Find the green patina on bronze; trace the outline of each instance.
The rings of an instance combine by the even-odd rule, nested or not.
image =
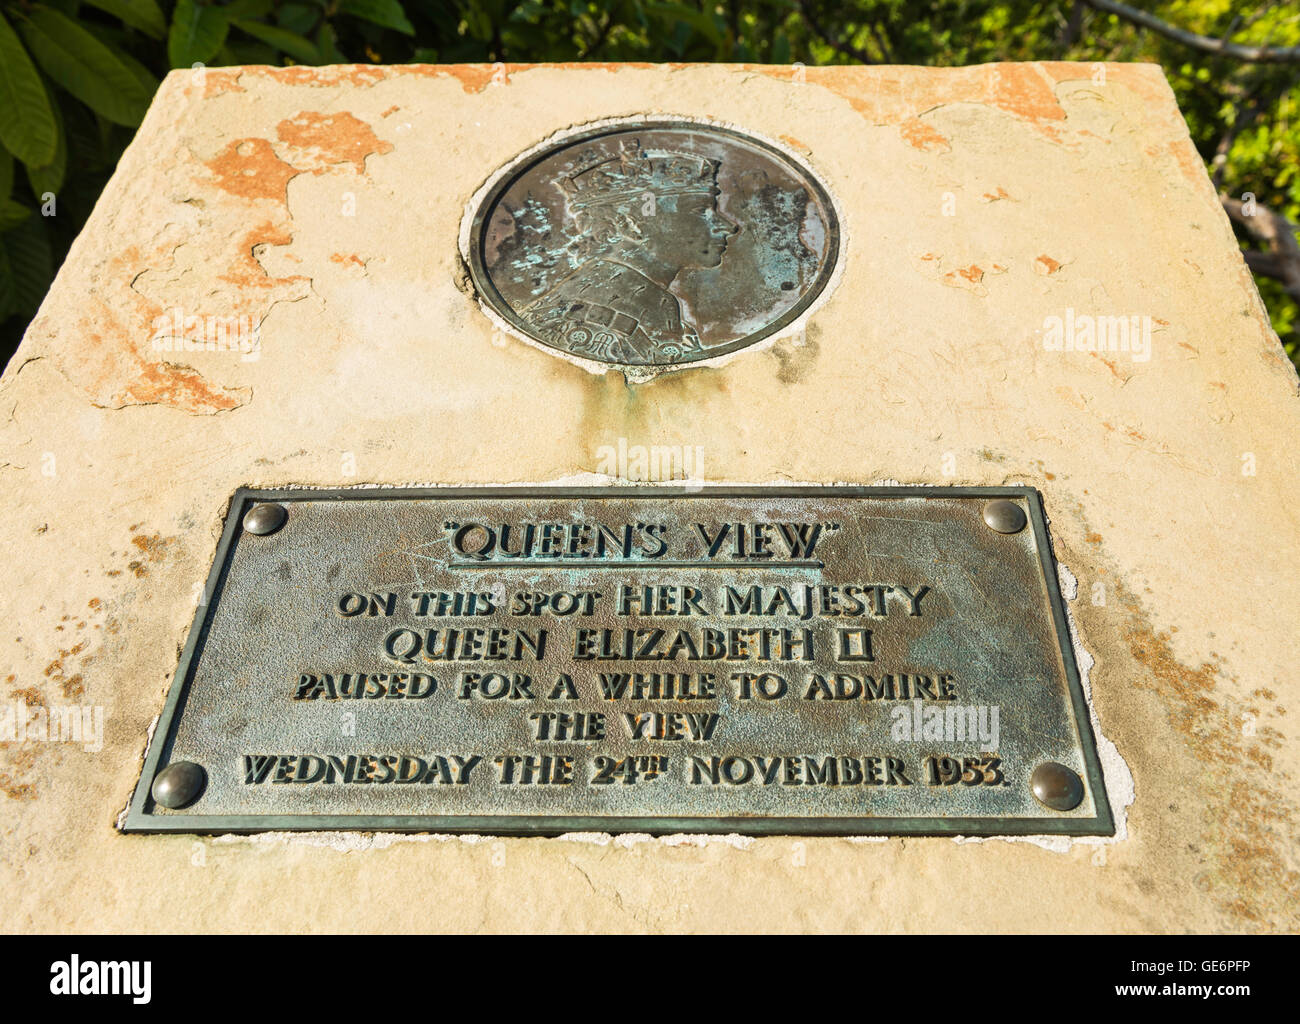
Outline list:
[[[202,832],[337,829],[544,834],[574,831],[867,835],[1110,835],[1113,824],[1037,492],[1027,488],[616,488],[238,491],[213,569],[125,823],[126,831]]]
[[[469,257],[471,272],[482,299],[514,328],[535,341],[585,359],[625,366],[662,367],[708,359],[751,344],[793,323],[825,288],[839,255],[839,227],[831,201],[812,173],[772,146],[733,130],[688,122],[648,121],[584,131],[542,148],[506,171],[473,213]]]

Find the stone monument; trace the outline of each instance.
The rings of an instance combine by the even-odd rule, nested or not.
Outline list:
[[[4,377],[6,704],[0,717],[7,919],[14,930],[889,930],[1268,931],[1297,927],[1295,695],[1297,385],[1161,71],[1148,65],[1004,64],[962,69],[538,65],[203,69],[169,76]]]

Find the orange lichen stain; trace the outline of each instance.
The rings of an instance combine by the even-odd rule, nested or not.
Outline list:
[[[383,118],[387,118],[400,109],[400,105],[392,105],[379,115]]]
[[[664,69],[670,71],[678,71],[693,66],[687,62],[667,62],[661,63],[639,62],[563,62],[551,66],[566,70],[597,70],[615,72],[627,68],[638,70],[649,70]],[[514,65],[515,70],[527,70],[539,65]],[[746,70],[752,70],[762,65],[741,65]],[[793,79],[795,72],[794,68],[788,68],[787,72]],[[697,63],[695,66],[710,67],[707,63],[701,65]]]
[[[205,165],[215,176],[217,186],[227,192],[245,199],[264,199],[287,203],[287,184],[299,171],[278,157],[269,140],[253,137],[230,141],[219,154]]]
[[[811,153],[811,149],[805,143],[793,136],[787,134],[783,134],[778,137],[789,146],[802,154],[807,155]]]
[[[140,534],[133,537],[131,543],[144,554],[154,561],[161,560],[176,541],[175,537],[164,538],[161,534],[156,532],[151,535]]]
[[[920,260],[925,261],[933,261],[938,260],[941,258],[938,254],[930,253],[925,253],[919,257]]]
[[[479,93],[494,83],[507,86],[512,75],[537,68],[551,70],[616,72],[625,69],[647,70],[656,69],[678,70],[689,65],[683,63],[655,64],[640,62],[565,62],[542,65],[525,63],[471,64],[348,65],[275,67],[255,65],[205,72],[208,96],[240,86],[235,83],[240,79],[262,79],[286,86],[325,87],[344,85],[365,89],[385,80],[402,77],[450,77],[459,81],[466,93]],[[792,73],[786,68],[787,78]]]
[[[204,99],[209,99],[227,92],[246,92],[241,80],[269,80],[279,85],[307,87],[326,87],[344,85],[367,88],[390,77],[391,69],[370,65],[347,65],[274,67],[261,65],[249,65],[226,68],[206,69],[184,77],[183,87],[188,94],[194,86],[202,88]]]
[[[247,232],[241,241],[235,258],[219,278],[242,288],[258,288],[267,289],[300,280],[307,280],[306,275],[291,275],[287,277],[272,277],[257,259],[255,250],[260,246],[286,246],[292,243],[292,236],[285,228],[267,220]],[[256,310],[250,309],[250,314],[255,314]]]
[[[365,173],[365,159],[372,154],[387,154],[393,150],[392,144],[379,139],[369,125],[347,112],[326,113],[304,111],[277,124],[277,137],[284,144],[306,152],[311,161],[326,166],[351,162],[358,173]],[[321,174],[325,166],[302,167],[302,160],[295,160],[295,166]]]
[[[196,413],[215,413],[236,408],[246,400],[245,393],[212,385],[200,374],[190,367],[164,361],[150,362],[137,357],[137,378],[122,389],[119,396],[134,404],[161,404]]]
[[[485,64],[418,64],[394,66],[387,69],[392,75],[419,75],[431,77],[454,77],[466,93],[481,93],[492,85],[507,86],[514,75],[534,69],[615,73],[625,70],[662,70],[675,71],[691,66],[685,63],[609,62],[559,62],[547,64],[509,63]],[[792,76],[791,70],[787,66],[784,70],[787,80]],[[731,65],[739,70],[748,67],[744,65]]]
[[[1044,276],[1049,276],[1057,272],[1063,264],[1047,255],[1040,255],[1035,260],[1033,265],[1036,272]]]
[[[351,65],[305,66],[301,65],[280,68],[260,67],[248,69],[260,77],[271,77],[279,84],[317,87],[327,87],[341,85],[369,87],[388,78],[387,69],[378,66],[356,64]]]
[[[202,85],[204,100],[209,99],[227,92],[245,92],[238,80],[247,69],[237,67],[224,69],[204,69],[201,75],[192,76],[189,84]]]
[[[509,65],[503,65],[496,69],[491,65],[466,65],[438,66],[437,73],[449,75],[459,81],[465,93],[482,93],[495,79],[499,82],[503,80],[509,81]]]
[[[365,264],[357,254],[350,254],[334,253],[328,258],[333,262],[343,265],[353,264],[364,269]]]
[[[1067,119],[1055,96],[1054,65],[1034,63],[1003,63],[961,68],[847,67],[809,67],[804,69],[804,82],[826,88],[847,101],[853,109],[874,124],[901,126],[926,111],[950,103],[979,103],[996,108],[1028,123],[1053,141],[1061,141],[1058,125]],[[789,82],[790,70],[781,66],[757,65],[747,69]],[[1069,77],[1081,77],[1078,64],[1063,64]]]
[[[20,783],[11,775],[7,773],[0,773],[0,789],[8,798],[16,800],[35,800],[37,793],[35,786],[29,783]]]
[[[1209,862],[1201,889],[1214,894],[1221,914],[1238,924],[1284,928],[1287,920],[1295,922],[1300,900],[1300,875],[1289,850],[1297,804],[1282,776],[1272,775],[1257,744],[1272,745],[1277,731],[1260,727],[1258,736],[1251,740],[1238,728],[1222,728],[1225,721],[1238,721],[1243,710],[1232,698],[1214,699],[1221,671],[1211,659],[1194,668],[1178,662],[1170,645],[1171,632],[1157,633],[1136,611],[1137,601],[1129,597],[1125,602],[1135,613],[1123,633],[1130,655],[1144,670],[1132,676],[1137,684],[1157,692],[1168,707],[1170,724],[1185,740],[1188,754],[1199,767],[1193,778],[1205,800],[1200,856]]]
[[[1115,361],[1104,357],[1094,352],[1088,353],[1101,361],[1110,371],[1116,377],[1122,380],[1127,379],[1120,372]]]
[[[1048,471],[1044,471],[1044,475],[1047,480],[1051,481],[1056,479],[1056,474]]]
[[[994,104],[1002,109],[1033,122],[1065,120],[1066,114],[1055,97],[1054,82],[1050,79],[1041,66],[1029,63],[1006,63],[993,65],[993,90]]]
[[[101,607],[102,601],[98,598],[92,598],[88,603],[88,607],[92,609],[97,610]]]
[[[952,151],[948,138],[931,126],[918,118],[914,117],[903,122],[899,127],[899,133],[908,144],[917,149],[929,152],[944,153]]]
[[[981,283],[984,276],[983,269],[973,264],[967,267],[955,269],[942,274],[939,279],[942,284],[967,290],[980,297],[987,295],[987,291]]]
[[[112,306],[93,293],[86,298],[74,328],[85,344],[82,354],[63,371],[83,390],[94,407],[114,409],[137,404],[163,404],[196,414],[209,414],[242,405],[250,393],[245,389],[226,389],[210,384],[192,368],[159,360],[148,344],[162,308],[129,287],[122,293],[135,308]],[[160,251],[134,262],[127,259],[129,252],[112,259],[109,272],[127,285],[147,266],[162,267],[169,265]]]
[[[1208,181],[1208,175],[1205,164],[1189,138],[1173,139],[1166,144],[1167,150],[1174,159],[1180,170],[1189,181],[1198,184]]]
[[[1099,544],[1103,541],[1101,535],[1095,532],[1091,532],[1086,535],[1085,539],[1088,543],[1095,544]]]
[[[983,194],[982,198],[988,202],[993,202],[1001,200],[1006,200],[1011,198],[1004,188],[1000,186],[993,192],[987,192]]]

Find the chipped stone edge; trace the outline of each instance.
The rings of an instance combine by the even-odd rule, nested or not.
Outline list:
[[[560,129],[515,156],[500,167],[475,191],[464,207],[458,241],[460,268],[471,287],[473,300],[494,329],[553,357],[562,359],[596,376],[612,371],[621,372],[630,384],[645,384],[660,376],[693,368],[719,368],[742,354],[768,350],[783,340],[802,337],[815,313],[821,309],[837,289],[845,272],[850,233],[846,211],[824,175],[818,172],[807,158],[787,144],[745,125],[707,116],[656,111],[594,120]],[[494,187],[537,154],[574,136],[597,129],[640,123],[648,120],[670,120],[729,130],[751,137],[777,151],[823,187],[837,218],[839,241],[835,264],[830,277],[817,295],[794,321],[765,338],[711,358],[675,364],[648,366],[602,362],[586,359],[545,344],[525,334],[495,311],[479,292],[470,275],[472,226],[476,212]]]
[[[938,837],[873,835],[853,836],[746,836],[735,833],[704,834],[676,833],[657,836],[643,833],[573,832],[551,837],[369,831],[269,831],[249,834],[229,833],[213,835],[183,834],[185,838],[223,845],[281,843],[325,848],[344,853],[386,849],[399,843],[458,842],[468,845],[525,841],[568,842],[626,849],[647,843],[668,847],[725,845],[746,852],[759,840],[833,840],[858,845],[922,839],[946,840],[957,844],[1009,842],[1029,843],[1050,852],[1067,854],[1077,845],[1102,847],[1127,840],[1127,811],[1136,798],[1133,776],[1115,744],[1104,735],[1092,698],[1090,672],[1095,660],[1083,645],[1071,604],[1079,597],[1078,579],[1052,552],[1072,646],[1115,826],[1114,836],[1061,836],[1055,835]],[[725,487],[903,487],[952,486],[887,478],[870,481],[800,481],[782,478],[765,481],[730,480],[645,482],[582,471],[542,482],[522,480],[469,484],[440,482],[366,483],[331,486],[280,482],[242,485],[251,489],[304,490],[448,489],[465,490],[512,487],[557,488],[593,486],[679,489],[684,484]],[[138,773],[142,773],[160,716],[152,719]],[[119,834],[135,792],[134,786],[115,825]],[[230,513],[231,498],[222,500],[221,518]],[[1014,481],[997,486],[1036,486]]]
[[[127,795],[126,802],[119,814],[115,819],[114,828],[118,833],[123,834],[128,816],[137,790],[142,781],[144,766],[147,762],[149,750],[153,743],[156,731],[161,719],[161,710],[151,721],[147,729],[145,741],[140,756],[140,765],[136,784]],[[163,691],[165,702],[170,686]]]

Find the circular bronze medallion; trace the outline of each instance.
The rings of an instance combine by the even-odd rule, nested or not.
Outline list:
[[[688,122],[638,122],[608,126],[563,138],[522,158],[488,189],[474,211],[467,242],[470,269],[481,298],[501,317],[528,338],[583,359],[630,366],[663,367],[706,359],[739,349],[773,334],[795,321],[823,290],[833,271],[839,248],[839,226],[827,193],[806,169],[775,148],[733,130]]]

